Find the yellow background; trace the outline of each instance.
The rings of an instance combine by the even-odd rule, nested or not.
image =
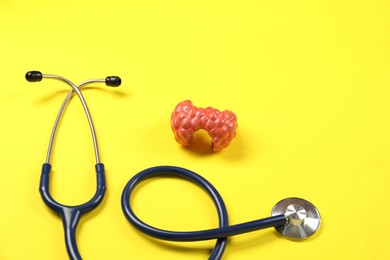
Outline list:
[[[108,89],[98,84],[84,90],[98,134],[102,160],[107,170],[107,194],[101,206],[82,220],[77,235],[80,253],[86,259],[206,259],[215,241],[187,243],[160,242],[137,232],[124,218],[120,205],[121,192],[128,180],[139,171],[155,165],[176,165],[196,171],[216,186],[225,200],[232,224],[268,216],[274,204],[285,197],[296,196],[305,198],[317,206],[322,216],[322,227],[314,237],[302,242],[295,242],[279,237],[272,228],[231,238],[223,259],[390,259],[388,216],[390,212],[389,198],[390,148],[390,1],[171,1],[97,1],[1,0],[0,5],[0,44],[1,106],[0,259],[67,259],[60,219],[43,204],[38,191],[41,165],[44,161],[48,140],[57,111],[69,87],[59,82],[48,80],[33,84],[25,81],[24,74],[29,70],[62,75],[77,83],[86,79],[114,75],[122,76],[123,84],[119,89]],[[133,203],[139,218],[157,227],[175,230],[192,230],[216,227],[217,217],[211,201],[198,186],[181,180],[164,178],[149,181],[137,190]],[[71,205],[86,202],[95,191],[94,156],[88,125],[79,101],[74,97],[61,125],[53,157],[52,194],[60,202]],[[218,153],[209,153],[209,138],[201,133],[196,136],[197,144],[191,149],[185,149],[175,142],[169,126],[170,114],[177,103],[188,98],[197,106],[233,110],[238,117],[239,127],[237,136],[228,148]]]

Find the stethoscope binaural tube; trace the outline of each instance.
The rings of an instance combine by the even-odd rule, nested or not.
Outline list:
[[[100,156],[96,134],[92,118],[85,100],[80,90],[80,88],[92,83],[98,83],[105,82],[106,86],[117,87],[121,85],[121,79],[116,76],[109,76],[104,79],[94,79],[88,80],[76,85],[69,80],[63,77],[55,75],[49,74],[43,74],[38,71],[28,71],[25,76],[26,80],[30,82],[36,82],[40,81],[44,78],[50,78],[59,80],[69,85],[72,89],[67,95],[64,100],[58,113],[51,135],[45,163],[50,163],[53,146],[56,133],[58,126],[64,111],[70,99],[75,91],[79,98],[84,110],[90,127],[95,153],[96,163],[100,163]]]
[[[271,227],[275,227],[281,234],[294,239],[303,239],[313,234],[319,228],[320,218],[318,211],[313,205],[305,200],[298,198],[291,198],[281,201],[275,206],[271,217],[229,226],[227,212],[225,204],[221,196],[211,183],[201,176],[194,172],[183,168],[171,166],[159,166],[143,170],[130,179],[123,191],[121,201],[122,209],[125,216],[132,225],[139,230],[144,233],[155,238],[172,241],[178,241],[182,242],[189,241],[199,241],[203,240],[218,239],[209,259],[216,260],[221,259],[227,244],[227,238],[231,236]],[[216,207],[219,220],[219,228],[200,231],[180,232],[164,230],[151,226],[145,223],[136,216],[130,204],[131,195],[138,184],[147,179],[164,175],[168,175],[183,178],[193,182],[203,188],[211,197]],[[294,205],[300,212],[294,212]],[[310,220],[305,223],[306,216]],[[290,206],[289,210],[283,210]],[[287,206],[286,202],[291,203]],[[297,207],[301,204],[301,208]],[[308,226],[311,229],[307,230]]]
[[[35,82],[40,81],[44,78],[51,78],[63,81],[69,85],[72,89],[65,98],[56,118],[50,139],[45,163],[43,164],[42,169],[40,183],[40,193],[43,200],[48,207],[61,216],[63,224],[67,251],[70,259],[75,260],[82,259],[77,247],[76,238],[76,230],[81,216],[95,209],[103,200],[106,188],[104,166],[100,161],[100,157],[96,134],[92,119],[84,97],[79,89],[91,83],[105,82],[107,86],[111,86],[115,87],[121,85],[121,79],[115,76],[111,76],[104,79],[98,79],[88,80],[78,85],[76,85],[67,79],[56,75],[48,74],[43,74],[38,71],[31,71],[26,74],[26,80],[30,82]],[[87,202],[83,204],[75,206],[68,206],[61,204],[54,200],[50,194],[49,187],[50,174],[52,166],[50,165],[52,151],[58,126],[64,111],[74,91],[77,94],[83,106],[90,128],[94,146],[96,162],[95,167],[97,183],[96,191],[93,197]]]

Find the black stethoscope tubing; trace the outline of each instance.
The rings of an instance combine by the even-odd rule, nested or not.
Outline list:
[[[121,201],[122,209],[124,214],[130,223],[140,231],[152,237],[163,240],[184,242],[189,241],[196,241],[217,239],[216,244],[209,258],[211,260],[216,260],[221,259],[227,244],[227,237],[257,230],[286,224],[288,220],[285,215],[279,215],[235,225],[229,226],[227,210],[224,202],[221,196],[213,185],[200,175],[187,169],[173,166],[158,166],[143,170],[130,179],[123,191]],[[205,190],[214,202],[218,215],[219,227],[217,228],[199,231],[182,232],[170,231],[161,229],[148,225],[137,217],[130,204],[132,193],[139,184],[147,179],[167,175],[186,179],[198,185]]]

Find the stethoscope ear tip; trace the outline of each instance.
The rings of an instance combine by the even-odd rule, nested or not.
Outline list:
[[[113,87],[117,87],[121,85],[121,78],[117,76],[108,76],[107,78],[106,76],[105,82],[107,86]]]
[[[32,82],[37,82],[41,81],[43,77],[41,72],[37,71],[30,71],[26,73],[25,77],[27,81]]]
[[[286,224],[274,227],[279,233],[288,238],[298,240],[307,238],[311,236],[318,230],[320,226],[321,218],[318,210],[313,204],[306,200],[299,198],[292,197],[294,198],[287,198],[280,201],[276,204],[272,210],[271,214],[272,216],[284,214],[288,220]]]

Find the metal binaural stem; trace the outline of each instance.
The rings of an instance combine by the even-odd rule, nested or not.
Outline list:
[[[72,89],[66,96],[57,115],[51,134],[46,160],[42,167],[41,177],[39,189],[42,198],[46,205],[61,217],[65,234],[65,239],[67,251],[70,259],[77,260],[81,260],[82,259],[78,250],[76,240],[76,230],[81,216],[95,209],[103,200],[106,188],[104,169],[104,165],[100,161],[97,139],[95,130],[89,110],[85,100],[80,90],[80,88],[90,83],[105,82],[106,86],[115,87],[119,86],[121,83],[121,79],[116,76],[109,76],[104,79],[94,79],[88,80],[76,85],[67,79],[60,76],[49,74],[43,74],[38,71],[28,71],[25,76],[27,81],[32,82],[37,82],[42,80],[42,78],[51,78],[59,80],[69,85]],[[51,167],[50,161],[58,127],[64,112],[74,92],[77,94],[87,117],[92,135],[96,159],[96,163],[95,167],[97,180],[97,186],[95,194],[90,200],[82,204],[74,206],[69,206],[59,203],[51,196],[49,186]]]
[[[100,157],[97,140],[96,133],[92,119],[92,118],[85,100],[80,90],[79,89],[84,86],[91,83],[102,82],[106,81],[103,79],[94,79],[85,81],[78,85],[76,85],[69,80],[63,77],[55,75],[49,74],[42,74],[43,78],[51,78],[63,81],[73,88],[67,95],[64,100],[58,113],[52,131],[49,143],[46,159],[46,163],[50,163],[54,142],[54,141],[58,126],[64,111],[73,93],[76,92],[81,102],[85,112],[90,128],[93,140],[94,149],[95,153],[96,163],[100,163]]]

